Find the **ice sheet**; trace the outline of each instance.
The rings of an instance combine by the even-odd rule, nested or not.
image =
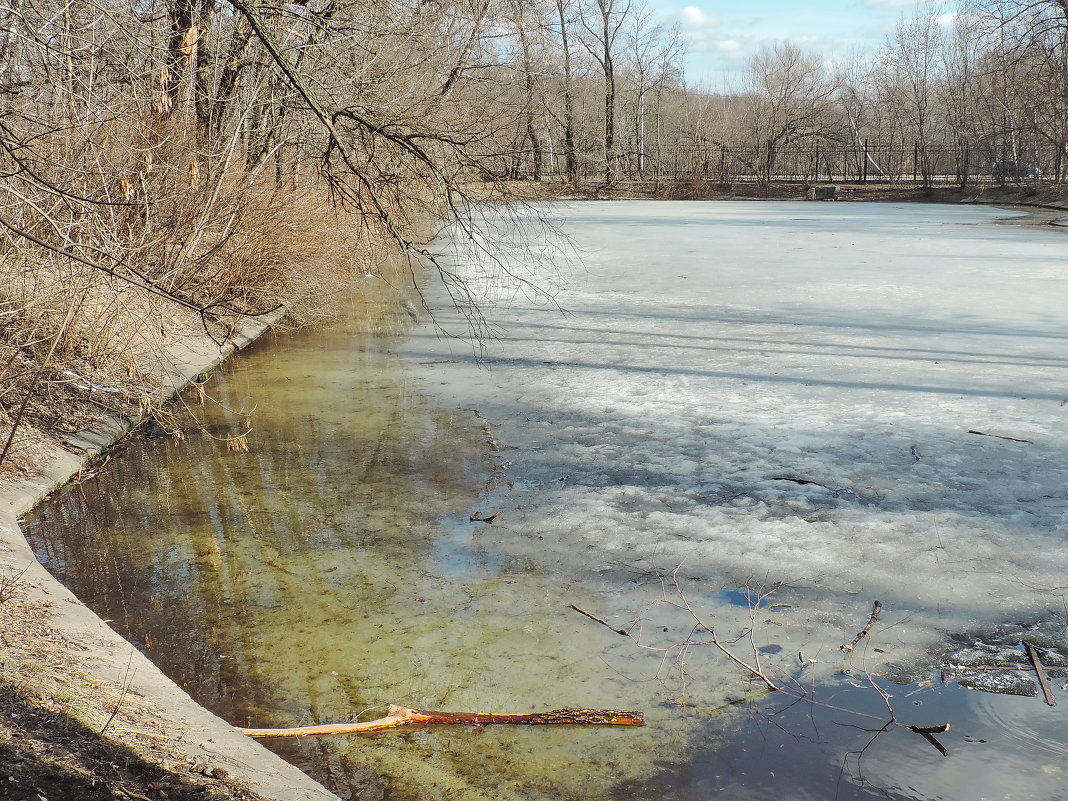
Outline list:
[[[825,653],[853,636],[878,598],[886,611],[871,640],[898,660],[914,656],[945,632],[1063,611],[1068,571],[1068,462],[1065,303],[1068,299],[1068,244],[1063,231],[998,223],[1016,213],[989,208],[924,205],[637,201],[543,205],[535,211],[569,238],[554,237],[528,213],[518,230],[502,217],[495,225],[502,264],[453,242],[448,260],[468,281],[498,338],[477,344],[466,333],[466,317],[445,308],[413,335],[406,349],[430,392],[454,407],[480,410],[503,446],[501,490],[485,503],[504,510],[491,535],[501,550],[560,568],[669,570],[680,564],[704,588],[789,583],[776,595],[792,604],[779,637]],[[502,268],[546,290],[541,293],[502,278]]]

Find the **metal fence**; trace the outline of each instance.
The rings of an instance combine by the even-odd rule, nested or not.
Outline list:
[[[620,177],[645,180],[705,180],[723,183],[758,181],[837,182],[914,182],[932,185],[973,185],[978,183],[1028,181],[1060,182],[1065,179],[1064,160],[1052,149],[1013,154],[1006,148],[966,144],[954,147],[924,148],[918,142],[908,145],[859,142],[853,146],[818,142],[776,149],[765,147],[737,148],[715,145],[687,145],[665,149],[659,154],[647,154],[640,159],[633,155],[620,156],[616,171]],[[581,168],[585,178],[594,179],[604,174],[603,162],[585,161]],[[1019,171],[995,169],[995,164],[1019,164]]]

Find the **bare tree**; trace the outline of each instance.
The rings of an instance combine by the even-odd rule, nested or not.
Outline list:
[[[1066,180],[1068,169],[1068,7],[1059,0],[992,0],[974,7],[991,28],[992,52],[1003,77],[1004,104],[1014,115],[1017,129],[1027,130],[1033,139],[1026,148],[1016,138],[1012,139],[1014,162],[1026,158],[1035,163],[1040,162],[1043,143],[1052,151],[1053,173],[1058,183]]]
[[[763,48],[752,60],[750,66],[750,123],[756,145],[764,150],[760,174],[765,183],[774,175],[776,164],[782,150],[789,145],[830,135],[829,123],[836,85],[819,58],[805,53],[788,41],[769,48]]]
[[[566,177],[569,182],[574,183],[578,180],[578,159],[576,149],[576,131],[574,92],[574,77],[572,65],[571,42],[571,32],[574,22],[572,15],[575,6],[572,0],[555,0],[558,20],[562,74],[562,95],[563,105],[562,136],[566,168]]]
[[[541,9],[538,3],[532,4],[515,0],[509,0],[509,19],[512,25],[518,45],[516,68],[521,77],[523,97],[520,128],[522,132],[516,152],[517,162],[521,154],[530,153],[530,171],[526,176],[535,181],[541,181],[545,151],[545,145],[539,127],[541,104],[538,93],[538,86],[540,70],[535,54],[535,40],[542,31],[544,26],[539,18]]]
[[[947,138],[951,138],[954,145],[958,185],[963,189],[969,185],[981,153],[976,151],[976,136],[982,128],[982,123],[977,113],[978,103],[978,65],[980,58],[979,41],[973,22],[968,15],[957,14],[954,19],[953,28],[943,37],[941,54],[943,79],[938,89],[938,100],[944,111]]]
[[[875,128],[876,97],[871,65],[862,59],[859,54],[854,53],[837,65],[836,80],[837,88],[836,97],[848,126],[850,140],[853,146],[850,152],[852,162],[847,170],[843,161],[841,174],[849,173],[861,180],[870,170],[874,175],[887,176],[886,172],[877,159],[870,151],[867,137]]]
[[[298,2],[177,0],[126,5],[113,0],[26,0],[8,8],[0,41],[0,156],[4,171],[0,183],[0,423],[6,427],[0,461],[9,455],[24,420],[49,421],[49,397],[74,394],[124,417],[155,403],[160,348],[181,329],[194,324],[223,343],[246,316],[263,314],[302,297],[322,298],[370,267],[353,256],[392,248],[405,256],[415,283],[423,260],[415,231],[437,214],[471,227],[469,186],[515,119],[515,110],[480,75],[496,66],[486,27],[490,3],[340,5],[324,0]],[[449,285],[457,304],[478,320],[461,283],[443,266],[436,274]]]
[[[634,175],[640,179],[646,178],[649,147],[647,141],[648,95],[654,92],[656,99],[654,114],[654,136],[657,153],[660,145],[660,120],[662,112],[663,93],[665,86],[677,72],[677,61],[682,51],[677,29],[668,32],[660,25],[653,23],[649,10],[638,6],[631,14],[624,32],[626,45],[627,65],[633,97],[631,106],[632,128],[634,135]]]
[[[902,101],[900,111],[911,121],[915,143],[917,163],[924,187],[930,187],[932,182],[931,149],[935,136],[932,104],[934,100],[935,82],[940,79],[942,33],[936,11],[929,7],[922,16],[899,22],[887,43],[887,62],[891,70],[887,79],[897,82],[897,95]]]
[[[633,5],[633,0],[593,0],[585,9],[581,19],[585,35],[581,39],[584,46],[600,67],[604,83],[604,121],[603,134],[604,178],[606,183],[612,183],[618,175],[617,126],[616,118],[617,106],[617,86],[615,61],[619,37]]]

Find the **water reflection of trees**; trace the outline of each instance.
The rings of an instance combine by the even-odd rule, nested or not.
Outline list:
[[[534,579],[525,587],[527,607],[487,584],[472,589],[454,581],[435,526],[441,515],[468,514],[483,480],[482,432],[473,420],[432,409],[378,356],[360,368],[361,356],[327,341],[322,354],[275,358],[272,378],[254,361],[219,379],[214,391],[232,408],[258,403],[252,452],[235,454],[193,437],[179,448],[136,440],[98,479],[73,488],[41,511],[28,530],[37,550],[77,594],[129,636],[197,699],[233,722],[265,725],[337,720],[382,700],[438,701],[462,709],[474,695],[526,704],[542,701],[564,677],[589,676],[578,698],[593,705],[625,697],[627,662],[613,655],[610,684],[588,664],[604,667],[601,646],[591,644],[588,630],[558,619],[559,583]],[[672,710],[670,720],[628,739],[580,731],[555,736],[459,732],[350,743],[315,741],[279,746],[284,756],[346,795],[362,787],[398,798],[420,782],[495,798],[512,797],[587,797],[623,775],[646,777],[659,766],[670,765],[664,797],[694,798],[683,774],[705,769],[691,763],[693,741],[682,730],[687,720]],[[469,543],[470,569],[510,576],[539,570],[525,554],[511,555]],[[516,678],[483,681],[486,652],[507,653],[529,677],[530,694],[514,692]],[[718,750],[696,754],[713,765],[736,757],[718,751],[722,738],[708,734]],[[223,431],[227,413],[217,409],[207,423]],[[406,776],[403,788],[389,775]]]
[[[286,359],[278,376],[256,361],[221,379],[214,388],[226,406],[237,408],[259,402],[253,452],[246,454],[227,453],[210,440],[193,438],[178,448],[156,441],[135,441],[96,478],[62,494],[27,524],[27,534],[41,558],[83,600],[141,648],[196,699],[234,723],[316,717],[320,697],[347,697],[355,711],[361,708],[360,691],[332,670],[383,632],[361,630],[366,605],[400,601],[397,588],[435,572],[429,560],[432,527],[439,516],[468,509],[485,475],[481,431],[470,421],[429,406],[380,355],[359,354],[334,342],[319,353],[306,352]],[[207,409],[207,426],[225,426],[226,411]]]

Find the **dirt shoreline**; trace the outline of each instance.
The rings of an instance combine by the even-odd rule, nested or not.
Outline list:
[[[0,779],[0,798],[25,799],[49,798],[232,799],[277,799],[281,801],[338,801],[333,793],[200,706],[41,567],[20,530],[17,519],[56,488],[79,475],[90,459],[127,435],[131,424],[111,421],[79,436],[71,451],[53,445],[45,456],[45,464],[32,479],[0,482],[0,762],[9,768]],[[1068,212],[1068,203],[1060,193],[1015,187],[958,190],[869,184],[839,187],[843,202],[976,203],[1059,210]],[[221,350],[208,341],[172,354],[175,391],[267,331],[278,319],[246,323],[232,344]],[[576,188],[558,183],[518,183],[509,186],[511,196],[528,201],[560,199],[603,200],[666,197],[622,185],[607,190],[599,184]],[[728,187],[706,184],[689,188],[688,200],[803,200],[805,186],[798,184],[774,185],[757,197],[751,184]],[[1055,223],[1045,212],[1033,222]]]

